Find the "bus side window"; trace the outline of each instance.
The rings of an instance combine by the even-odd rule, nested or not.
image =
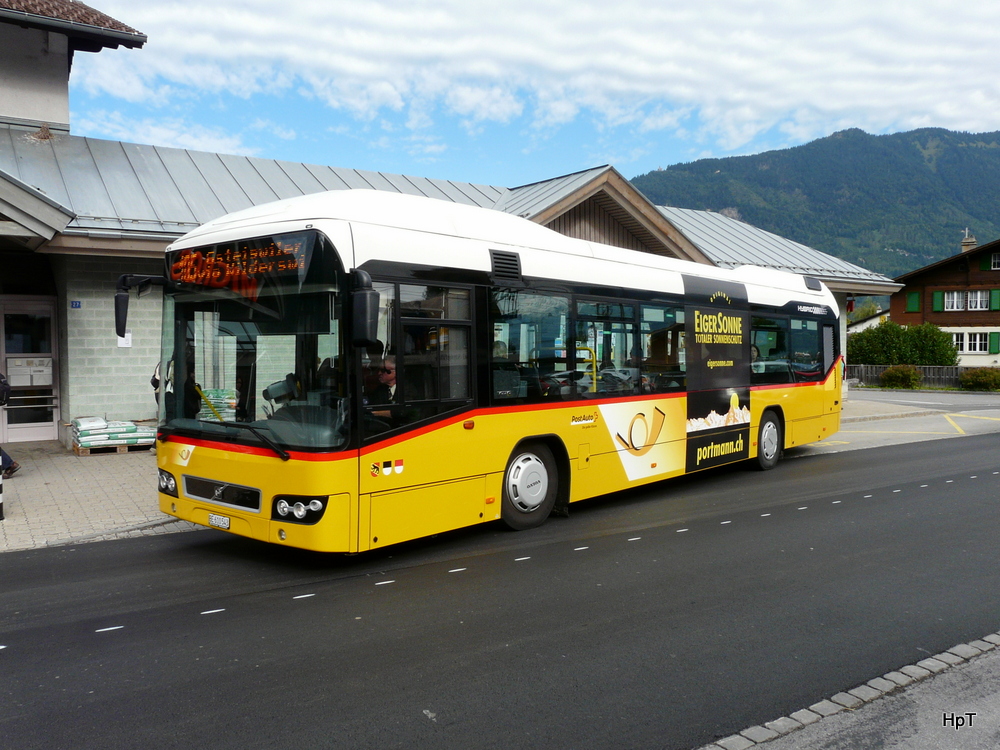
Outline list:
[[[812,381],[821,380],[825,373],[823,367],[823,347],[821,337],[821,328],[818,321],[814,320],[792,318],[791,323],[791,368],[796,381]]]
[[[783,318],[769,318],[753,316],[751,326],[751,344],[750,383],[755,384],[779,384],[791,382],[792,376],[788,359],[788,320]]]
[[[640,337],[641,361],[641,386],[644,393],[654,393],[684,390],[686,385],[685,336],[685,313],[681,306],[643,305],[641,311],[641,333]]]
[[[508,289],[495,289],[491,291],[490,310],[490,322],[493,333],[494,347],[491,365],[491,395],[494,403],[531,403],[570,398],[576,387],[566,382],[572,375],[569,370],[568,339],[569,299],[545,293]]]

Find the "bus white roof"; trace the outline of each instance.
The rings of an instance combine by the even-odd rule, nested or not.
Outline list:
[[[444,242],[439,245],[442,258],[431,260],[390,242],[380,243],[377,253],[363,243],[357,243],[352,257],[344,264],[358,266],[371,259],[400,260],[486,271],[490,270],[489,248],[519,252],[525,276],[632,288],[659,289],[666,293],[682,293],[681,273],[747,284],[760,289],[750,293],[752,302],[781,305],[793,298],[810,299],[838,310],[834,299],[825,286],[821,292],[807,290],[803,276],[756,266],[744,266],[731,270],[572,238],[528,220],[503,212],[424,197],[373,190],[356,189],[321,192],[256,206],[212,220],[180,238],[168,250],[218,243],[281,231],[296,231],[309,224],[320,230],[326,221],[348,222],[356,228],[355,236],[376,236],[389,230],[420,233],[433,242],[432,237],[472,240],[477,247],[449,253]],[[387,257],[384,252],[405,257]]]

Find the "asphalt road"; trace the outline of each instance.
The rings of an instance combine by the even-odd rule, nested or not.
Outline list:
[[[790,459],[768,474],[729,469],[590,502],[534,531],[514,534],[486,526],[359,557],[329,557],[270,547],[211,531],[4,554],[0,612],[0,746],[15,748],[290,748],[393,747],[476,748],[691,748],[800,709],[822,698],[1000,627],[998,552],[1000,465],[995,434]]]

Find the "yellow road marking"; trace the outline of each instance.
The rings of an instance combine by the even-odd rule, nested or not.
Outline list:
[[[946,416],[953,416],[967,418],[978,419],[992,421],[1000,421],[1000,418],[988,417],[983,416],[962,414],[956,413],[957,414],[945,415]]]
[[[951,415],[945,414],[944,417],[955,429],[959,434],[966,434],[964,430],[951,418]],[[957,416],[963,416],[961,415],[954,415]]]
[[[955,434],[952,432],[924,431],[896,431],[874,430],[840,430],[839,434],[845,433],[864,434],[912,434],[935,435],[948,435]]]

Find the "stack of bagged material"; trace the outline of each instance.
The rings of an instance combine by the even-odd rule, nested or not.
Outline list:
[[[151,445],[155,442],[156,434],[156,428],[151,426],[139,426],[132,422],[124,421],[113,421],[109,422],[100,417],[81,417],[72,420],[74,445],[81,448],[95,448],[125,445]]]
[[[221,388],[217,389],[206,388],[201,391],[204,397],[201,402],[201,408],[197,416],[198,419],[213,421],[236,421],[237,390]]]

